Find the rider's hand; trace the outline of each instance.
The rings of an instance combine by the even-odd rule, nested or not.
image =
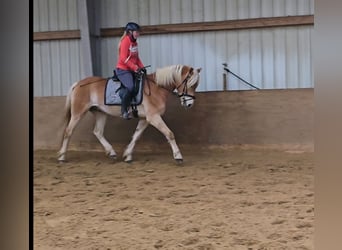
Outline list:
[[[145,68],[139,68],[137,71],[137,73],[146,75],[146,71],[147,72]]]

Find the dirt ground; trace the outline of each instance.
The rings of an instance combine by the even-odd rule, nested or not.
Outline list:
[[[56,151],[34,151],[34,250],[64,249],[142,249],[238,249],[254,250],[259,249],[313,249],[314,193],[314,159],[312,152],[292,151],[256,148],[215,148],[195,147],[182,150],[184,161],[182,166],[177,165],[172,159],[170,150],[158,150],[135,152],[135,162],[128,164],[119,159],[114,162],[106,157],[103,152],[86,152],[72,151],[67,155],[69,162],[62,164],[57,164]]]

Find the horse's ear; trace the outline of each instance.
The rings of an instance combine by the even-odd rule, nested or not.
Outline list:
[[[203,69],[201,68],[197,68],[197,72],[200,73],[200,71]]]

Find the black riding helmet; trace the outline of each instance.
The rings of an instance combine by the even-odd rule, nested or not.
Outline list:
[[[137,23],[131,22],[127,23],[127,24],[125,28],[126,31],[132,30],[133,31],[140,31],[140,27]]]

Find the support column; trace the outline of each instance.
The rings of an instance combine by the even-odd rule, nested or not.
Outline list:
[[[99,62],[100,51],[98,38],[100,34],[99,23],[96,17],[99,10],[98,6],[100,1],[88,0],[77,0],[78,5],[79,23],[79,27],[81,36],[80,45],[81,49],[81,53],[82,69],[83,77],[92,76],[95,74],[93,73],[100,74],[100,66],[96,64],[98,66],[95,71],[95,62]]]

